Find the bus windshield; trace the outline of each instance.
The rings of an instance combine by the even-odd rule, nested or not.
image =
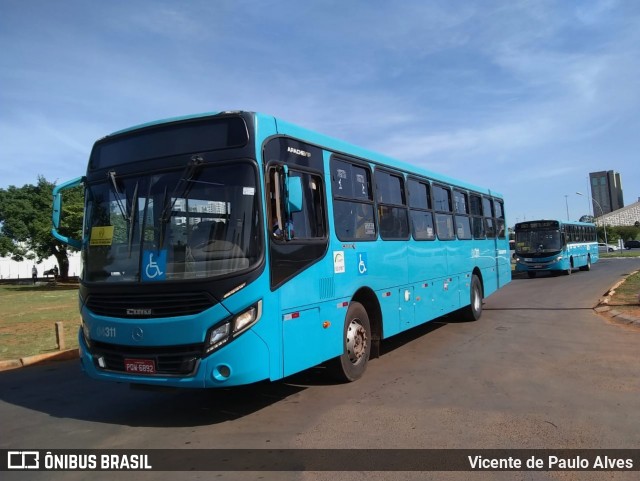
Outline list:
[[[253,267],[261,259],[263,246],[260,224],[256,168],[249,162],[235,162],[231,164],[199,164],[175,171],[138,175],[120,176],[113,170],[105,181],[88,185],[86,196],[85,237],[87,244],[84,250],[84,280],[90,282],[145,282],[200,278],[210,278],[232,274]]]
[[[524,254],[545,254],[559,252],[562,248],[562,238],[559,230],[527,230],[516,232],[516,252]]]

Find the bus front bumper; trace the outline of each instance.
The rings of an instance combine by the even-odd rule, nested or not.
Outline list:
[[[250,329],[227,345],[206,357],[193,360],[194,369],[188,375],[146,374],[134,374],[125,372],[124,367],[113,367],[116,365],[137,364],[142,370],[158,357],[152,354],[144,356],[127,354],[126,350],[118,354],[120,358],[115,364],[111,361],[106,361],[100,352],[92,353],[84,337],[82,328],[79,332],[80,359],[82,370],[93,379],[125,383],[151,385],[161,387],[196,388],[216,388],[242,385],[270,379],[269,352],[267,345],[257,334]],[[123,350],[118,346],[114,346],[115,350]]]
[[[552,258],[538,259],[526,260],[522,258],[517,258],[515,268],[516,272],[535,271],[539,271],[560,270],[565,269],[562,256],[555,256]]]

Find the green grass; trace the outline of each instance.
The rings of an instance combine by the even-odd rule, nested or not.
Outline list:
[[[639,298],[640,292],[640,271],[631,275],[616,289],[614,294],[611,298],[609,304],[613,309],[633,315],[640,318],[640,302]]]
[[[80,319],[78,304],[78,286],[61,284],[16,285],[2,284],[0,288],[0,341],[0,360],[16,359],[27,356],[54,352],[57,351],[55,329],[55,322],[60,321],[64,323],[64,336],[66,348],[78,347],[77,336]]]

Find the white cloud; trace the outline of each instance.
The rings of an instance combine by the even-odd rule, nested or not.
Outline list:
[[[573,166],[596,167],[601,159],[630,159],[640,97],[636,84],[640,74],[640,16],[634,3],[608,1],[581,3],[526,1],[448,2],[367,2],[367,6],[337,0],[313,2],[144,2],[90,5],[73,0],[62,8],[50,3],[15,2],[3,11],[0,59],[0,130],[0,167],[17,156],[57,161],[33,165],[48,177],[61,175],[59,166],[72,158],[77,175],[82,172],[88,151],[96,138],[115,130],[154,119],[221,109],[248,109],[262,111],[315,130],[410,162],[419,163],[480,183],[486,175],[500,176],[507,165],[532,165],[532,172],[561,177],[568,173],[556,170],[560,157]],[[640,191],[638,183],[625,177],[625,187]],[[3,182],[10,183],[15,173],[1,171]]]

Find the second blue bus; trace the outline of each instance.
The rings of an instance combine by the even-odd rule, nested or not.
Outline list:
[[[569,276],[576,267],[582,271],[590,271],[592,263],[599,261],[596,227],[593,223],[571,222],[565,222],[557,220],[536,220],[515,224],[515,243],[516,271],[525,272],[532,278],[536,276],[538,272],[549,272],[553,274],[563,273]]]

